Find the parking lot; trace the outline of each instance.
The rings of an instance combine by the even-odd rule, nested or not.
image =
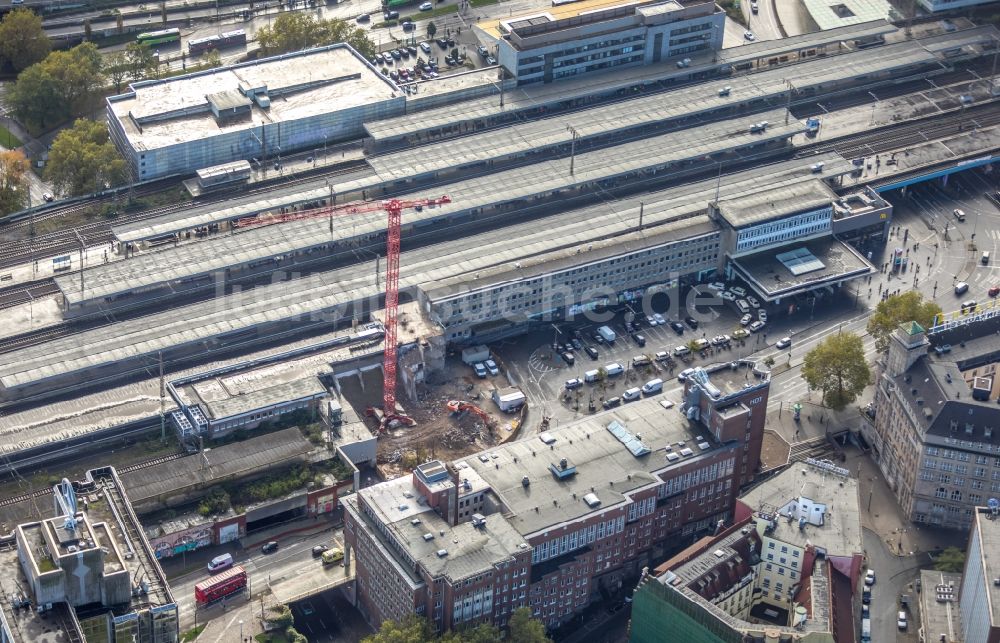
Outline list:
[[[554,419],[568,419],[579,413],[600,411],[605,401],[621,397],[626,390],[641,387],[651,379],[663,379],[663,391],[650,394],[678,403],[682,384],[677,378],[687,368],[736,361],[758,353],[775,352],[773,345],[796,321],[784,316],[770,318],[757,332],[746,331],[746,337],[712,345],[713,337],[739,335],[741,311],[702,286],[699,304],[693,309],[664,311],[669,306],[654,305],[645,312],[637,305],[585,319],[550,324],[547,328],[493,346],[533,406]],[[565,388],[568,379],[585,380],[587,371],[601,371],[601,380],[582,383],[570,391]],[[680,356],[676,352],[685,352],[688,344],[698,340],[708,343],[707,349]],[[610,344],[599,337],[597,329],[605,325],[615,333],[615,340]],[[646,314],[660,316],[668,323],[651,325]],[[681,320],[690,315],[696,316],[697,329]],[[672,360],[657,359],[657,353],[669,353]],[[622,373],[613,375],[616,370],[607,366],[621,364]],[[563,355],[570,351],[572,364]],[[685,291],[683,299],[692,301]]]

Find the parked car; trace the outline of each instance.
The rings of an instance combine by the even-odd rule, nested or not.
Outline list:
[[[639,400],[641,397],[641,388],[635,387],[627,390],[623,393],[622,397],[623,401],[627,402]]]
[[[744,33],[744,38],[748,41],[752,42],[756,39],[755,35],[752,31],[748,30],[747,29]]]
[[[735,286],[730,288],[731,292],[740,297],[745,297],[747,293],[743,287]]]
[[[680,372],[677,377],[678,381],[683,382],[694,372],[695,368],[687,368]]]
[[[647,316],[647,323],[650,327],[654,327],[658,325],[659,325],[659,323],[655,318],[654,316],[650,315],[651,316]]]
[[[740,328],[733,331],[732,338],[737,340],[746,338],[750,334],[745,328]]]
[[[570,351],[566,351],[561,354],[562,359],[569,365],[575,365],[575,357]]]
[[[992,286],[988,291],[988,295],[991,297],[996,297],[999,293],[1000,295],[1000,286]]]
[[[725,284],[722,282],[711,282],[706,286],[711,290],[713,290],[720,293],[725,290]]]
[[[749,295],[746,299],[750,306],[755,309],[760,308],[760,304],[758,300],[754,297]]]
[[[317,558],[321,557],[324,552],[328,550],[328,546],[322,544],[312,547],[312,557]]]
[[[600,354],[597,349],[591,346],[585,346],[584,350],[590,358],[596,360]]]
[[[488,56],[486,60],[487,65],[489,66],[493,66],[497,64],[497,63],[496,59],[492,56]]]
[[[962,314],[971,313],[975,311],[979,303],[975,300],[962,301],[960,310]]]
[[[495,376],[499,374],[499,370],[497,365],[495,361],[491,359],[489,359],[484,362],[484,365],[488,371],[490,375]]]
[[[897,618],[897,625],[899,630],[904,631],[906,630],[908,625],[907,620],[907,615],[905,611],[899,611]]]
[[[748,327],[751,332],[757,332],[765,327],[765,322],[761,321],[754,321]]]
[[[370,15],[368,14],[362,14],[356,17],[356,22],[361,23],[365,23],[370,22]]]
[[[407,20],[402,23],[401,25],[404,32],[408,32],[414,30],[416,26],[414,22]]]
[[[429,54],[431,51],[431,47],[429,43],[425,41],[426,42],[421,42],[419,46],[421,50],[425,53]]]
[[[42,197],[45,202],[51,202],[54,200],[54,196],[50,193],[47,192],[43,193]]]
[[[691,316],[686,316],[684,322],[692,329],[698,329],[698,321]]]
[[[720,295],[721,298],[726,301],[734,302],[737,300],[737,296],[731,291],[723,291]]]
[[[395,20],[399,18],[399,12],[395,10],[389,10],[384,12],[383,16],[385,21]]]
[[[653,318],[659,326],[667,323],[665,317],[662,315],[658,313],[654,313]]]
[[[617,407],[621,404],[621,397],[612,397],[604,401],[602,405],[605,410]]]
[[[429,11],[433,10],[433,4],[430,2],[423,2],[418,7],[420,11]]]
[[[758,319],[762,322],[766,323],[768,319],[768,318],[767,314],[765,310],[759,310],[758,313]]]
[[[750,324],[753,320],[750,314],[744,314],[740,319],[740,323],[742,326],[746,326]]]
[[[489,55],[489,51],[486,47],[482,45],[478,45],[476,49],[480,57],[485,58]]]
[[[792,341],[790,337],[782,337],[775,345],[777,349],[783,349],[791,346]]]
[[[633,340],[638,346],[643,347],[646,345],[646,338],[642,335],[636,333],[632,335]]]
[[[960,281],[955,284],[954,289],[954,293],[957,295],[961,295],[969,290],[969,283]]]
[[[580,387],[583,385],[583,381],[578,378],[567,379],[564,385],[566,390],[572,390]]]
[[[261,550],[263,554],[269,554],[278,551],[279,547],[279,543],[275,541],[269,541],[262,545]]]
[[[727,335],[719,335],[711,338],[711,344],[715,346],[722,346],[730,343],[730,337]]]
[[[875,571],[869,568],[866,572],[865,577],[865,582],[864,580],[866,586],[873,586],[876,582],[876,576]]]
[[[483,363],[475,363],[473,366],[476,375],[481,379],[486,379],[488,371]]]
[[[965,222],[965,212],[961,209],[957,208],[953,210],[954,217],[960,222]]]
[[[683,335],[684,331],[684,325],[677,321],[669,323],[671,327],[677,335]]]

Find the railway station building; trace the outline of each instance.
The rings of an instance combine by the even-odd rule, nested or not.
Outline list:
[[[690,543],[732,521],[735,501],[742,479],[757,470],[759,451],[745,449],[747,426],[761,434],[770,383],[767,379],[746,384],[743,374],[727,370],[704,375],[718,394],[711,402],[712,428],[688,419],[678,408],[666,409],[655,399],[644,400],[448,464],[435,461],[422,466],[409,478],[364,488],[345,502],[345,541],[357,567],[357,605],[373,625],[412,612],[428,617],[439,631],[486,621],[503,627],[514,608],[527,607],[552,630],[581,613],[604,592],[615,592],[638,578],[642,568],[665,556],[681,543]]]

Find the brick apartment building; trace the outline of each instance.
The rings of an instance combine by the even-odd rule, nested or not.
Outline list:
[[[666,409],[659,398],[647,399],[445,465],[436,461],[423,464],[410,476],[372,486],[345,500],[345,542],[357,568],[356,604],[373,625],[414,612],[429,618],[440,631],[487,621],[503,627],[513,610],[526,605],[550,628],[557,627],[603,596],[615,593],[647,567],[731,520],[740,485],[752,479],[758,464],[770,381],[744,378],[744,370],[724,370],[712,376],[700,369],[686,381],[683,405]]]

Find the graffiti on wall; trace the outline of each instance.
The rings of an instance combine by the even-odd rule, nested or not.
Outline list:
[[[212,524],[203,524],[150,540],[150,544],[153,548],[157,559],[165,558],[201,548],[212,544]]]

